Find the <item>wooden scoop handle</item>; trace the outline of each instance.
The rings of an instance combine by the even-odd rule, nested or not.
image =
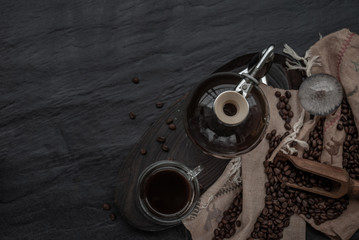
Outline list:
[[[357,198],[359,198],[359,180],[356,180],[351,178],[350,181],[350,192],[349,194],[354,197]]]

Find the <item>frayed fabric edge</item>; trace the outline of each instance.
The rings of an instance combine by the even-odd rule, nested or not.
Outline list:
[[[241,158],[239,157],[232,160],[232,166],[229,170],[228,176],[229,176],[228,180],[226,182],[216,193],[216,194],[209,196],[206,201],[200,201],[199,206],[200,210],[201,209],[207,208],[210,203],[216,198],[226,193],[228,193],[238,188],[241,184],[242,183],[240,171],[241,165]]]
[[[221,186],[215,194],[208,196],[205,200],[203,196],[202,197],[193,211],[187,218],[187,220],[192,220],[196,218],[201,210],[206,208],[217,198],[225,194],[227,194],[232,192],[240,188],[241,186],[242,181],[241,176],[241,158],[239,157],[234,159],[228,164],[232,164],[232,165],[228,171],[228,175],[229,177],[227,181]]]
[[[286,154],[292,154],[298,151],[297,150],[297,149],[293,147],[290,147],[290,143],[295,142],[297,142],[297,144],[305,149],[308,149],[309,147],[308,143],[304,141],[297,139],[296,138],[300,131],[303,126],[304,122],[305,110],[303,109],[300,116],[299,120],[294,124],[293,128],[293,132],[283,139],[279,146],[273,152],[271,156],[267,161],[272,162],[275,157],[280,150]]]
[[[313,66],[321,66],[320,57],[318,56],[310,56],[310,50],[307,50],[304,57],[299,56],[288,44],[284,44],[284,47],[283,52],[288,55],[292,57],[294,60],[290,59],[286,59],[286,65],[288,70],[301,70],[305,71],[307,76],[311,76],[311,70]]]

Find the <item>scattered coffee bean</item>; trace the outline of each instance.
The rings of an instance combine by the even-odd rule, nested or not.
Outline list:
[[[162,136],[158,136],[157,138],[157,142],[162,143],[164,143],[166,140],[166,138]]]
[[[281,92],[277,91],[275,92],[275,96],[279,98],[280,96],[281,98]]]
[[[130,112],[129,115],[130,119],[132,119],[132,120],[136,118],[136,115],[132,112]]]
[[[136,77],[134,77],[133,76],[132,81],[134,84],[138,84],[139,83],[139,79]]]
[[[164,105],[164,103],[162,102],[157,102],[156,105],[157,108],[162,108]]]
[[[146,149],[142,148],[140,150],[141,155],[146,155],[147,153]]]
[[[291,130],[291,125],[289,123],[285,123],[284,127],[285,127],[286,130]]]
[[[172,124],[169,124],[169,129],[174,130],[176,129],[176,125],[174,123],[170,123]]]
[[[173,123],[174,119],[170,117],[170,119],[169,117],[166,121],[167,126],[168,125],[172,123]]]
[[[106,203],[103,204],[103,209],[106,210],[110,210],[111,208],[110,204]]]
[[[116,217],[115,213],[111,213],[110,215],[110,219],[113,221],[117,220],[116,219]]]
[[[170,151],[169,150],[169,147],[167,145],[163,144],[161,147],[162,150],[166,152]]]

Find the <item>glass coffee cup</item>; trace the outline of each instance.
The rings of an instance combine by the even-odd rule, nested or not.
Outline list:
[[[147,218],[156,223],[163,225],[174,225],[179,223],[191,213],[199,200],[200,192],[198,180],[196,176],[202,171],[202,167],[198,166],[192,170],[187,167],[183,164],[175,161],[163,160],[154,163],[147,167],[140,175],[137,183],[138,205],[141,211]]]

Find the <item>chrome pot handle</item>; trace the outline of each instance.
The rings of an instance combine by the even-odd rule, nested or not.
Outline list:
[[[267,48],[262,51],[262,56],[258,62],[255,66],[248,70],[248,73],[240,73],[242,80],[237,86],[235,90],[236,92],[240,93],[245,97],[249,94],[254,84],[257,86],[259,82],[256,80],[261,78],[267,73],[272,62],[274,58],[274,45],[272,44]],[[263,68],[267,67],[268,69]]]

